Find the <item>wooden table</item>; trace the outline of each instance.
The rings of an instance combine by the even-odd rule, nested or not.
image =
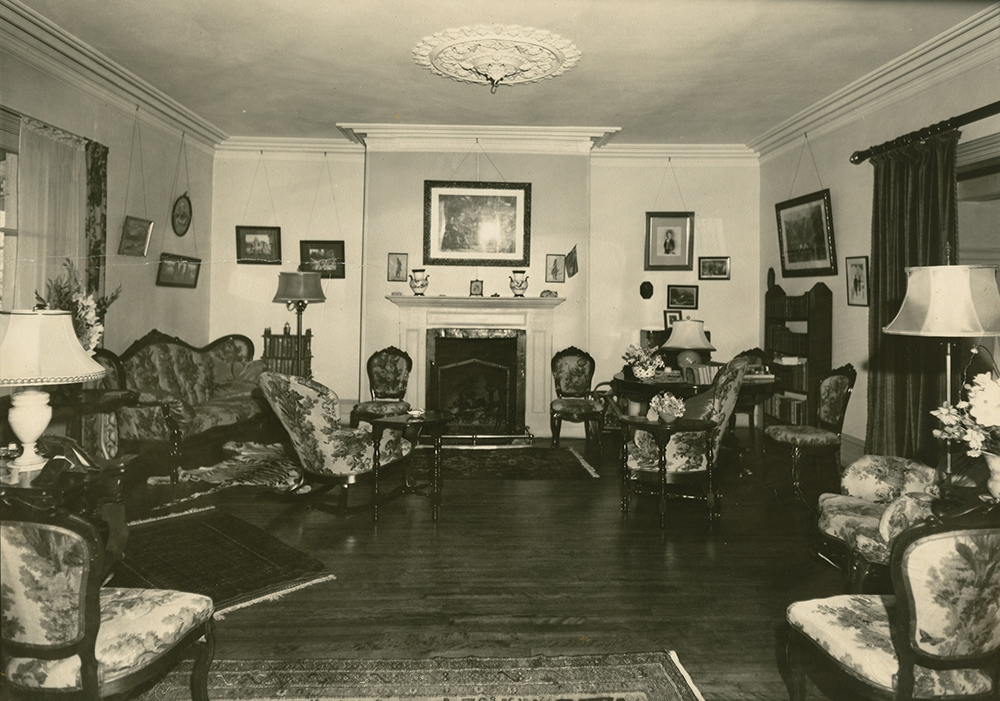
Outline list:
[[[437,521],[439,508],[442,502],[443,483],[441,473],[441,459],[442,437],[444,426],[455,417],[448,411],[432,410],[419,415],[402,415],[378,418],[370,420],[372,426],[374,495],[373,500],[373,519],[377,522],[380,497],[379,471],[380,467],[380,447],[381,437],[385,429],[399,430],[415,447],[421,433],[426,430],[433,439],[434,458],[430,485],[414,485],[409,474],[405,477],[404,486],[401,493],[429,497],[432,504],[432,521]],[[430,492],[423,491],[430,486]]]
[[[667,471],[666,472],[666,448],[672,436],[679,432],[703,432],[707,434],[706,447],[707,482],[706,495],[710,523],[718,520],[721,516],[718,506],[719,499],[716,493],[713,476],[714,460],[711,432],[716,426],[714,421],[678,418],[669,423],[648,420],[643,417],[629,417],[621,417],[622,448],[621,457],[622,481],[622,512],[627,513],[629,508],[631,487],[628,463],[628,446],[631,430],[643,430],[649,432],[653,437],[658,449],[659,521],[661,529],[665,524]]]

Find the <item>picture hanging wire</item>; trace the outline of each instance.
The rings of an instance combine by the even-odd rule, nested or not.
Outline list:
[[[454,179],[455,175],[472,152],[478,148],[481,154],[485,156],[502,181],[507,183],[507,180],[489,156],[482,147],[477,136],[474,144],[459,163],[453,172],[451,178]],[[480,153],[476,153],[476,182],[481,182],[480,167]]]
[[[334,217],[337,228],[338,238],[343,238],[342,231],[339,219],[339,213],[337,206],[334,187],[329,167],[328,153],[324,151],[323,158],[323,164],[318,175],[317,185],[305,232],[307,236],[310,230],[314,212],[316,207],[324,170],[325,170],[327,177],[334,209]]]
[[[669,170],[671,173],[677,189],[681,205],[681,209],[686,211],[687,209],[676,173],[672,164],[672,157],[668,157],[668,165],[664,168],[655,198],[654,198],[653,204],[654,210],[657,206],[667,171]]]
[[[242,219],[245,224],[247,222],[246,218],[250,202],[252,198],[254,185],[256,181],[257,173],[263,163],[265,186],[267,190],[268,196],[272,211],[273,224],[276,225],[278,224],[272,193],[271,192],[263,150],[261,150],[257,165],[255,169]]]
[[[186,132],[182,131],[177,162],[175,168],[175,174],[171,191],[171,196],[169,204],[170,210],[168,214],[167,220],[170,221],[173,215],[173,206],[177,199],[177,185],[182,155],[184,163],[186,189],[183,194],[188,194],[190,187],[190,178],[186,146]],[[194,242],[194,250],[196,257],[198,252],[196,232],[194,230],[194,219],[192,215],[190,226],[191,237]],[[165,230],[161,234],[161,251],[162,249],[162,242]]]
[[[824,190],[819,173],[817,163],[809,142],[807,132],[804,132],[804,142],[799,154],[799,156],[790,189],[788,199],[792,199],[794,192],[794,187],[801,161],[802,156],[806,148],[808,148],[813,164],[820,190]]]
[[[131,173],[133,157],[137,138],[139,147],[139,167],[140,181],[142,185],[143,195],[143,218],[148,219],[144,178],[144,173],[142,149],[141,138],[141,129],[138,116],[139,110],[138,104],[136,110],[133,130],[129,164],[126,186],[124,214],[128,216],[128,197],[131,180]]]

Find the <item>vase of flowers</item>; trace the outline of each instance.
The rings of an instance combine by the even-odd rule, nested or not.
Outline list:
[[[683,400],[668,392],[660,392],[651,399],[650,404],[650,409],[646,417],[652,420],[654,418],[648,414],[654,414],[656,419],[664,423],[670,423],[683,414],[685,409],[685,404]]]
[[[622,357],[628,364],[622,369],[627,379],[649,379],[655,376],[656,372],[664,368],[664,364],[661,357],[651,354],[647,349],[634,345],[630,345]],[[632,378],[627,377],[631,372]]]
[[[104,331],[104,322],[107,309],[121,294],[121,285],[111,294],[99,297],[92,293],[87,293],[78,278],[75,267],[71,259],[67,258],[64,262],[64,272],[57,278],[48,280],[46,284],[46,294],[43,298],[36,289],[35,295],[38,309],[63,310],[71,313],[75,333],[84,349],[92,353],[101,341]]]
[[[990,472],[987,487],[993,501],[1000,502],[1000,380],[987,372],[976,376],[970,384],[965,385],[968,398],[953,406],[947,402],[931,413],[942,422],[943,428],[934,430],[934,435],[941,439],[965,442],[969,447],[967,454],[972,457],[984,456]]]

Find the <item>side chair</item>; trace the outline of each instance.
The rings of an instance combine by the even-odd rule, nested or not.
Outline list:
[[[902,532],[894,541],[891,554],[892,595],[850,594],[792,603],[785,612],[789,631],[786,652],[790,675],[788,682],[791,701],[801,701],[806,695],[805,653],[834,668],[852,698],[897,699],[1000,699],[1000,505],[984,505],[968,515],[926,522]]]
[[[851,363],[832,371],[819,382],[818,396],[815,420],[815,425],[780,425],[770,426],[765,429],[765,435],[774,442],[791,447],[791,480],[796,496],[805,503],[809,503],[801,489],[800,464],[804,457],[820,458],[832,456],[838,471],[840,466],[841,436],[848,403],[858,374]]]
[[[372,400],[358,403],[352,410],[350,416],[350,427],[357,427],[361,421],[368,421],[372,418],[405,414],[411,409],[410,404],[403,400],[407,390],[409,375],[412,369],[412,359],[406,352],[394,346],[390,346],[373,353],[368,360],[366,366]]]
[[[186,657],[196,657],[189,684],[194,701],[207,701],[207,675],[214,656],[213,602],[208,596],[168,590],[103,587],[105,550],[96,528],[83,518],[50,504],[29,503],[9,491],[0,500],[0,590],[2,670],[12,698],[41,700],[122,698],[148,687]]]
[[[596,365],[594,359],[584,350],[571,346],[556,353],[551,360],[551,370],[555,384],[556,398],[550,403],[550,425],[552,436],[552,447],[559,448],[562,420],[584,424],[587,448],[589,449],[592,439],[596,441],[598,451],[602,453],[601,436],[604,427],[605,404],[591,388]]]

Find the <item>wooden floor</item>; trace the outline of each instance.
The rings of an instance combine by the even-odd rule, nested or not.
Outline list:
[[[588,456],[602,476],[593,480],[533,481],[453,480],[447,483],[439,521],[433,524],[427,500],[407,495],[382,507],[377,527],[368,513],[336,516],[268,495],[216,494],[213,503],[323,561],[338,578],[228,615],[218,624],[218,659],[351,658],[459,656],[516,656],[674,650],[707,700],[789,698],[778,667],[783,658],[784,610],[792,601],[843,593],[841,573],[809,555],[806,545],[807,510],[790,496],[786,458],[750,456],[723,477],[723,519],[717,532],[709,531],[702,503],[671,502],[665,530],[658,529],[654,499],[639,498],[626,519],[621,513],[617,458]],[[145,487],[136,470],[127,490],[130,518],[141,518],[151,502],[170,496],[171,486]],[[823,686],[830,698],[844,698],[835,688]],[[565,440],[564,444],[583,450],[583,441]],[[812,686],[811,698],[825,696]]]

